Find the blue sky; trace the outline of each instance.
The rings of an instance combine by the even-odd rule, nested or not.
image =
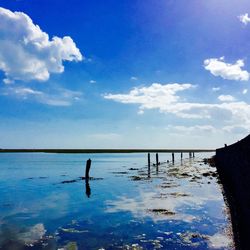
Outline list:
[[[132,148],[145,147],[174,148],[191,147],[216,148],[240,139],[249,133],[250,123],[250,100],[249,96],[250,66],[250,16],[250,2],[241,0],[188,0],[144,0],[120,0],[94,1],[76,0],[72,1],[58,0],[29,0],[7,1],[0,1],[0,139],[2,148],[43,148]]]

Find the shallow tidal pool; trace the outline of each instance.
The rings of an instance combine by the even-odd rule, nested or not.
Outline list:
[[[151,154],[152,164],[148,170],[146,154],[58,154],[26,153],[0,154],[0,249],[6,250],[41,249],[58,249],[62,250],[91,249],[234,249],[231,225],[228,208],[225,204],[217,175],[216,169],[204,163],[202,159],[212,155],[198,154],[192,158],[185,154],[182,161],[177,155],[174,164],[171,160],[170,154],[159,154],[161,164],[157,167],[153,163],[155,155]],[[81,178],[85,173],[85,165],[88,158],[92,160],[90,172],[91,179],[87,182]]]

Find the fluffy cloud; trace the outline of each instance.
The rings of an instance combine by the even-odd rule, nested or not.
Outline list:
[[[250,105],[245,102],[235,101],[231,98],[230,102],[222,98],[221,103],[205,103],[189,102],[176,94],[181,91],[185,91],[196,86],[189,84],[180,84],[176,83],[164,84],[155,83],[150,86],[132,89],[128,94],[108,94],[104,95],[104,98],[126,104],[135,104],[139,105],[139,112],[142,113],[146,110],[157,109],[163,113],[172,114],[178,117],[189,119],[198,119],[210,121],[221,126],[235,126],[239,124],[243,124],[249,128],[250,128]]]
[[[49,91],[49,93],[44,92],[32,89],[33,88],[21,87],[22,86],[16,87],[11,87],[13,86],[9,87],[5,87],[5,88],[1,90],[1,95],[3,95],[24,100],[31,100],[40,103],[52,106],[68,106],[72,105],[72,103],[77,101],[80,100],[81,92],[68,90],[68,89],[59,88],[52,90]]]
[[[166,110],[170,104],[175,103],[179,100],[179,96],[176,95],[176,93],[194,87],[190,84],[181,84],[175,83],[163,85],[158,83],[153,83],[152,86],[139,88],[137,87],[133,89],[127,94],[105,94],[103,98],[112,100],[123,103],[140,104],[140,113],[145,109],[159,109],[162,111],[166,111]]]
[[[219,76],[223,78],[228,80],[245,81],[249,80],[249,72],[240,68],[244,67],[244,61],[242,60],[237,60],[235,64],[225,63],[224,58],[225,57],[220,57],[222,58],[214,58],[206,59],[204,62],[204,68],[209,71],[215,76]]]
[[[226,102],[230,102],[235,101],[235,98],[233,96],[229,95],[222,95],[218,96],[218,99],[221,101]]]
[[[245,94],[243,95],[247,94],[248,90],[249,89],[245,89],[242,91],[242,94]]]
[[[166,84],[154,83],[148,87],[135,88],[131,90],[128,94],[108,94],[104,95],[105,99],[113,100],[117,102],[128,104],[139,104],[139,114],[141,114],[147,109],[158,109],[164,113],[171,113],[184,118],[203,118],[206,114],[202,115],[194,112],[188,112],[192,109],[197,109],[201,110],[204,106],[203,104],[195,103],[188,103],[181,101],[181,97],[176,94],[179,92],[190,89],[195,87],[194,85],[187,83],[183,84],[175,83]]]
[[[39,26],[34,24],[31,18],[22,12],[14,12],[0,7],[0,68],[5,74],[4,82],[9,83],[15,81],[15,80],[28,81],[32,80],[45,81],[49,79],[51,73],[62,73],[64,70],[63,61],[81,61],[83,58],[81,53],[70,36],[66,36],[62,38],[54,36],[50,41],[49,35],[41,30]]]
[[[250,22],[250,17],[249,19],[248,13],[244,13],[246,14],[243,14],[239,16],[238,17],[240,21],[241,22],[246,25]]]

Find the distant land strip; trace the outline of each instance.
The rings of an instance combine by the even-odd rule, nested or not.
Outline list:
[[[73,154],[82,154],[93,153],[91,154],[98,153],[179,153],[183,153],[196,152],[196,153],[203,152],[215,152],[215,149],[0,149],[0,153],[63,153],[68,154],[66,153]]]

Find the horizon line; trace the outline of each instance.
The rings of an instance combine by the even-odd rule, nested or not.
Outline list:
[[[84,153],[135,153],[185,153],[194,152],[198,153],[205,152],[214,152],[217,150],[215,149],[198,149],[190,148],[192,149],[185,148],[187,149],[170,149],[172,148],[167,149],[159,148],[160,149],[155,148],[151,149],[144,148],[124,149],[78,149],[46,149],[42,148],[38,149],[21,149],[23,148],[17,149],[6,149],[0,148],[0,153]]]

